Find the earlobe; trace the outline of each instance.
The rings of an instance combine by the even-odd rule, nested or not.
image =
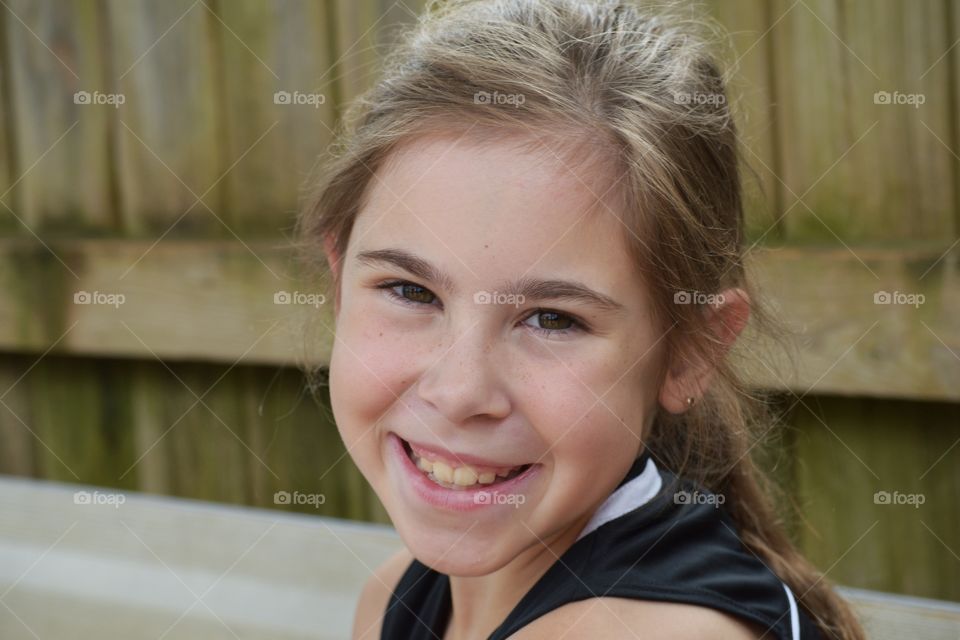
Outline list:
[[[663,408],[673,414],[681,414],[687,411],[703,397],[716,371],[715,363],[729,351],[748,322],[750,313],[749,297],[742,289],[735,288],[724,291],[719,297],[720,303],[705,310],[708,315],[706,326],[713,333],[716,343],[716,350],[713,357],[708,359],[697,355],[694,360],[686,360],[669,369],[660,391],[659,402]]]
[[[681,414],[687,411],[698,402],[707,388],[713,373],[713,368],[708,366],[703,362],[685,364],[680,370],[672,370],[668,373],[660,390],[659,403],[667,411],[674,414]]]

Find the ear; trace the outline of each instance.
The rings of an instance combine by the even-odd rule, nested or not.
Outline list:
[[[707,324],[708,330],[712,332],[718,345],[713,354],[713,358],[706,358],[701,355],[694,355],[683,361],[671,365],[659,393],[659,402],[664,409],[674,414],[682,414],[690,408],[686,398],[692,398],[694,404],[701,399],[709,386],[716,369],[716,364],[730,349],[748,322],[750,311],[749,297],[741,288],[730,288],[717,295],[718,303],[704,306],[703,310],[708,319]]]
[[[333,279],[334,289],[334,317],[339,317],[340,299],[340,285],[342,266],[341,261],[342,257],[336,248],[335,240],[332,235],[324,235],[323,246],[327,262],[330,268],[330,274]]]

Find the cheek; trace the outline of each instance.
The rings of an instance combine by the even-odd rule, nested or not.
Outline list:
[[[389,405],[395,401],[400,392],[397,388],[400,374],[398,364],[403,362],[396,352],[402,348],[379,319],[371,313],[365,313],[363,309],[343,306],[330,359],[330,393],[332,409],[345,443],[349,446],[361,435],[356,429],[369,429]]]
[[[421,360],[416,352],[418,342],[410,340],[397,326],[396,322],[384,316],[383,311],[374,304],[361,304],[345,298],[332,351],[330,365],[330,391],[332,410],[343,439],[349,448],[379,421],[397,403],[416,376],[410,364]],[[378,424],[371,433],[382,433],[389,425]]]
[[[593,468],[602,474],[605,467],[616,469],[615,461],[621,460],[630,462],[638,451],[650,395],[656,385],[650,376],[650,364],[644,358],[631,369],[632,362],[624,360],[621,354],[603,351],[584,358],[573,359],[549,368],[542,368],[523,376],[527,386],[519,397],[526,399],[525,411],[556,459],[559,468],[570,468],[569,463],[580,469]]]

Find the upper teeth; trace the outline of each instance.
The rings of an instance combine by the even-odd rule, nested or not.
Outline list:
[[[497,471],[488,470],[480,471],[469,465],[464,464],[454,467],[442,461],[431,461],[414,452],[413,457],[418,468],[428,474],[432,474],[435,479],[441,482],[466,487],[477,483],[484,484],[492,484],[498,476],[507,476],[513,469],[505,469]]]

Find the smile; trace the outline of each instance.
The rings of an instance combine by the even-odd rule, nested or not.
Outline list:
[[[424,504],[433,509],[458,512],[482,510],[486,512],[508,509],[512,510],[529,503],[528,494],[534,491],[545,465],[540,463],[514,464],[510,461],[493,460],[461,453],[457,454],[407,441],[390,431],[387,436],[388,448],[403,481],[400,490],[414,503]]]
[[[514,466],[497,466],[474,464],[469,464],[453,457],[430,451],[401,439],[406,453],[415,466],[431,480],[437,484],[448,489],[461,490],[477,485],[494,486],[517,477],[531,467],[531,463]]]

